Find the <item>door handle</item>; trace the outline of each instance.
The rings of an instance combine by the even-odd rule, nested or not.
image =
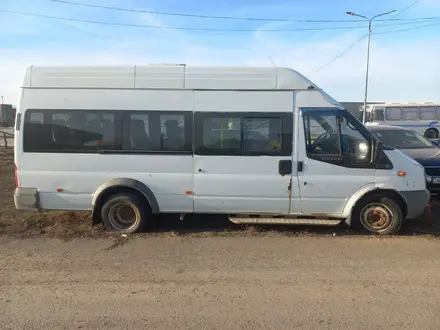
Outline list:
[[[302,172],[304,168],[304,162],[300,161],[298,161],[297,164],[297,170],[298,172]]]
[[[282,176],[290,174],[292,174],[292,161],[290,160],[280,160],[279,163],[279,174]]]

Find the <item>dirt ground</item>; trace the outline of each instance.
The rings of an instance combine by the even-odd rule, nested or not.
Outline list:
[[[123,245],[115,246],[110,239],[75,239],[68,242],[57,239],[19,239],[0,244],[0,329],[266,329],[429,329],[440,330],[440,275],[439,244],[437,240],[418,237],[359,238],[322,236],[306,237],[280,237],[269,234],[262,237],[148,237],[131,236]]]

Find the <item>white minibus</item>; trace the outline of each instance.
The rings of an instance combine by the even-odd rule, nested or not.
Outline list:
[[[395,103],[373,104],[367,105],[366,112],[366,124],[381,124],[405,127],[425,136],[427,139],[435,139],[440,137],[439,131],[440,129],[440,104],[436,103],[426,103]],[[359,111],[363,111],[364,106],[361,106]]]
[[[194,67],[183,65],[149,65],[124,67],[29,67],[25,73],[16,117],[15,142],[16,189],[14,195],[16,209],[28,211],[61,210],[91,210],[93,224],[102,223],[107,231],[121,233],[132,233],[151,228],[154,215],[165,213],[192,214],[226,214],[232,222],[243,224],[269,224],[334,225],[345,223],[375,234],[395,234],[405,220],[420,217],[429,200],[423,167],[400,151],[384,146],[353,116],[338,103],[301,74],[288,68],[274,67]]]

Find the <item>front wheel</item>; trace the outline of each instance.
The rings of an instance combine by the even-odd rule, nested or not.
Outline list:
[[[363,198],[354,209],[352,217],[353,225],[371,234],[386,235],[392,235],[397,233],[402,226],[404,220],[401,208],[392,198],[376,195],[371,195]]]

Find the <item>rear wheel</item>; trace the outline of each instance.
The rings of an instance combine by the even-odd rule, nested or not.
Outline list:
[[[377,194],[364,197],[356,206],[353,212],[352,218],[353,220],[353,225],[364,231],[372,234],[385,235],[392,235],[397,233],[400,229],[403,223],[403,215],[401,207],[391,197],[376,195]]]
[[[439,137],[439,133],[437,129],[431,128],[429,129],[424,133],[426,134],[424,134],[427,139],[435,139]]]
[[[151,210],[144,200],[133,194],[119,194],[110,197],[103,206],[101,210],[101,216],[103,225],[106,231],[116,233],[124,233],[129,234],[139,232],[145,230],[150,226],[152,220]]]

